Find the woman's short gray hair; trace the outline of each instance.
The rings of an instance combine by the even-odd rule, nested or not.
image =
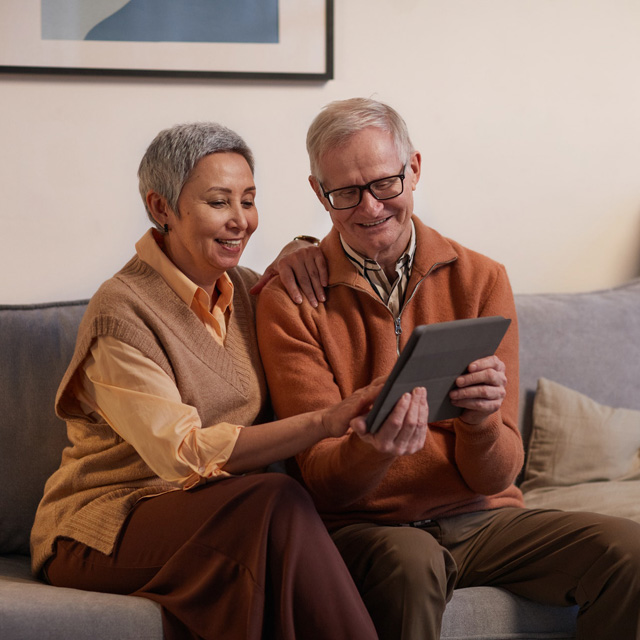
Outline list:
[[[376,127],[391,134],[401,161],[408,163],[414,150],[405,121],[393,108],[381,102],[367,98],[352,98],[333,102],[325,106],[310,125],[307,135],[307,149],[310,161],[311,174],[320,179],[317,174],[319,160],[324,153],[348,142],[351,137],[368,127]]]
[[[152,191],[166,198],[169,207],[179,216],[178,200],[183,187],[198,162],[204,157],[213,153],[232,152],[242,155],[246,160],[253,174],[254,160],[251,150],[241,137],[230,129],[217,123],[207,122],[197,122],[177,125],[160,132],[149,145],[142,159],[138,170],[139,190],[150,220],[159,227],[148,208],[146,200],[148,192]]]

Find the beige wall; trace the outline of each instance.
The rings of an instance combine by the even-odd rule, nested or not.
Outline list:
[[[132,254],[134,243],[147,227],[134,176],[142,153],[157,130],[180,121],[214,118],[238,130],[254,149],[258,160],[257,181],[261,224],[242,261],[261,271],[283,243],[298,233],[322,235],[330,228],[327,218],[308,185],[304,137],[308,123],[322,105],[333,99],[362,95],[388,101],[404,115],[423,158],[423,175],[415,204],[422,219],[440,231],[506,264],[516,292],[585,290],[615,285],[640,274],[640,0],[336,0],[335,81],[321,83],[91,78],[0,74],[0,239],[0,305],[87,297]]]

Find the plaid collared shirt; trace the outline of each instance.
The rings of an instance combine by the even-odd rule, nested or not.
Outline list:
[[[373,290],[392,312],[394,317],[397,318],[403,303],[411,271],[416,249],[416,241],[415,228],[412,220],[411,225],[411,238],[405,251],[396,262],[396,272],[397,276],[394,281],[390,282],[382,267],[375,261],[361,255],[348,245],[340,235],[341,243],[346,255],[355,266],[358,271],[370,284]]]

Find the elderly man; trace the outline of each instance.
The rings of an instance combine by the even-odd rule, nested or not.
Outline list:
[[[450,397],[463,411],[459,418],[427,424],[428,401],[422,388],[404,396],[376,435],[367,434],[362,417],[353,421],[348,435],[319,443],[297,457],[293,469],[309,491],[356,581],[381,638],[439,638],[443,610],[455,587],[498,585],[528,598],[560,605],[580,604],[579,638],[639,638],[640,558],[640,526],[631,521],[592,514],[526,510],[514,481],[523,464],[523,448],[517,425],[518,377],[517,318],[505,267],[438,234],[413,215],[413,193],[420,179],[421,155],[412,146],[404,120],[389,106],[372,100],[354,99],[331,103],[314,120],[306,137],[311,165],[310,184],[332,220],[333,228],[320,245],[330,270],[325,302],[293,304],[278,277],[269,283],[260,296],[257,318],[260,347],[275,410],[280,418],[332,405],[378,376],[388,374],[415,325],[498,314],[513,321],[495,356],[471,363]]]

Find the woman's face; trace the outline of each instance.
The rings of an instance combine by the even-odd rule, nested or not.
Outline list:
[[[244,157],[237,153],[224,152],[206,155],[196,165],[184,186],[178,200],[179,217],[169,209],[167,213],[169,232],[165,237],[165,245],[168,256],[189,278],[209,293],[218,278],[227,270],[237,265],[247,243],[258,224],[258,216],[255,204],[256,189],[250,167]]]

